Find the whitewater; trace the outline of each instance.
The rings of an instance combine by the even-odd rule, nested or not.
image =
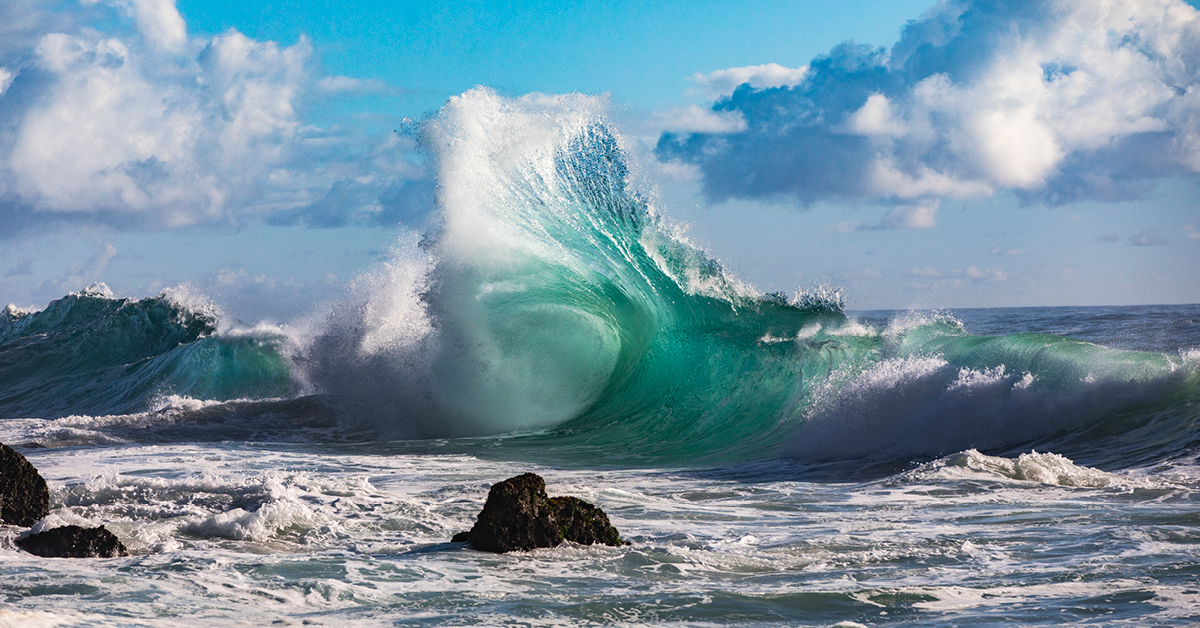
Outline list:
[[[836,287],[766,294],[739,280],[672,226],[637,186],[622,138],[607,120],[603,100],[580,95],[507,99],[481,87],[457,97],[413,131],[437,171],[438,219],[426,234],[402,233],[387,260],[349,284],[342,299],[289,324],[249,326],[225,319],[219,306],[186,285],[146,298],[121,298],[100,283],[34,311],[10,306],[0,314],[0,441],[21,450],[51,485],[51,514],[32,529],[105,524],[130,548],[130,557],[88,560],[44,559],[21,552],[13,542],[24,528],[0,526],[0,625],[58,626],[319,625],[586,625],[927,626],[1064,624],[1189,626],[1200,620],[1200,305],[849,313]],[[492,483],[527,471],[544,476],[550,493],[576,495],[603,508],[631,546],[575,546],[493,556],[448,540],[471,525]]]

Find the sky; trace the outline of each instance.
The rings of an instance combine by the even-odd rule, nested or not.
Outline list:
[[[1183,0],[1014,0],[726,2],[213,2],[205,0],[10,0],[0,5],[0,302],[32,308],[101,280],[120,296],[141,297],[185,282],[243,321],[294,319],[338,297],[352,281],[435,221],[433,165],[405,128],[436,113],[449,98],[483,85],[507,97],[578,92],[602,96],[644,191],[660,213],[737,275],[766,292],[840,285],[855,309],[1195,303],[1200,295],[1200,13]]]

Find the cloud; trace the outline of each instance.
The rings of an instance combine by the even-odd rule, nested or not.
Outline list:
[[[118,251],[112,244],[106,242],[98,251],[83,264],[83,273],[90,278],[99,278],[102,273],[106,270],[110,261],[117,255]]]
[[[762,65],[740,67],[718,70],[708,74],[696,73],[688,79],[698,87],[695,93],[713,99],[730,95],[739,85],[746,84],[758,89],[797,85],[802,82],[808,71],[808,67],[790,68],[774,63]]]
[[[1200,239],[1200,231],[1195,223],[1184,226],[1186,227],[1184,229],[1186,236],[1190,239]]]
[[[720,112],[694,105],[675,108],[653,114],[651,122],[661,131],[715,134],[743,132],[747,128],[745,120],[739,112]]]
[[[971,265],[964,269],[948,271],[942,271],[931,267],[913,268],[907,273],[912,276],[927,279],[927,283],[918,283],[908,284],[910,288],[925,289],[964,288],[968,283],[979,284],[1002,284],[1008,280],[1008,273],[999,268],[981,269]]]
[[[0,60],[12,60],[0,70],[0,181],[0,219],[16,227],[77,222],[99,223],[126,229],[156,229],[198,225],[235,226],[279,218],[307,224],[379,222],[379,214],[402,215],[406,212],[386,206],[388,194],[426,176],[410,141],[394,137],[359,137],[339,128],[323,129],[304,121],[304,112],[338,92],[378,89],[376,84],[322,74],[310,41],[304,37],[291,46],[252,39],[234,30],[206,39],[190,39],[173,0],[116,0],[77,8],[108,16],[109,32],[83,28],[64,16],[27,19],[16,37],[26,48],[17,55],[0,43]],[[346,181],[356,182],[357,192],[345,207],[332,207]]]
[[[49,292],[53,294],[61,294],[65,292],[77,291],[96,282],[101,279],[111,260],[118,254],[118,250],[109,242],[97,242],[97,251],[86,260],[82,262],[73,262],[68,264],[64,275],[59,277],[46,279],[36,291],[41,292]],[[100,284],[103,290],[108,290],[107,286]]]
[[[393,93],[403,91],[392,87],[382,81],[374,79],[360,79],[343,76],[332,75],[323,77],[317,82],[317,86],[322,90],[335,93],[340,92],[367,94],[378,94]]]
[[[133,12],[136,18],[138,28],[148,42],[159,50],[177,53],[182,52],[187,43],[186,25],[176,8],[174,0],[132,0]]]
[[[32,258],[25,258],[15,266],[6,271],[3,276],[8,277],[31,276],[33,273],[32,268],[33,262]]]
[[[1161,246],[1169,244],[1168,240],[1164,238],[1158,230],[1151,229],[1137,232],[1131,235],[1128,240],[1129,244],[1135,246]]]
[[[73,32],[81,26],[94,22],[102,11],[101,7],[88,2],[65,9],[60,1],[46,0],[4,0],[0,5],[0,67],[13,68],[36,44],[42,35],[51,32]]]
[[[363,179],[344,179],[334,183],[324,197],[312,203],[271,217],[267,222],[276,225],[289,225],[298,224],[320,228],[335,228],[353,224],[392,226],[403,223],[415,228],[423,228],[433,214],[435,206],[435,186],[431,180],[400,181],[383,185],[371,178]]]
[[[742,84],[712,105],[713,113],[739,114],[747,127],[738,133],[664,132],[655,150],[660,160],[676,160],[698,166],[709,199],[786,197],[805,204],[832,197],[920,203],[933,199],[982,196],[1010,189],[1026,200],[1053,203],[1136,198],[1146,192],[1154,178],[1200,173],[1200,14],[1181,0],[1016,0],[1001,3],[978,0],[945,0],[920,19],[909,23],[891,50],[845,43],[811,62],[799,83],[776,86]],[[716,85],[724,74],[713,73],[704,85]]]
[[[936,214],[940,205],[940,199],[927,199],[922,202],[895,206],[888,211],[879,223],[872,225],[858,225],[855,230],[862,231],[912,229],[928,229],[936,226]]]
[[[1001,283],[1007,281],[1008,277],[1006,272],[998,268],[990,269],[980,269],[970,265],[964,272],[966,276],[974,280],[978,283]]]

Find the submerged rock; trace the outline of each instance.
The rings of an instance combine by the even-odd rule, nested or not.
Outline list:
[[[108,558],[128,555],[127,550],[117,537],[102,525],[96,528],[83,528],[72,524],[17,539],[16,544],[22,549],[33,554],[44,557],[83,558]]]
[[[469,542],[474,549],[500,553],[517,550],[525,551],[540,547],[555,547],[565,540],[587,545],[598,543],[615,546],[623,544],[616,529],[601,509],[574,496],[547,498],[544,479],[534,473],[526,473],[496,484],[491,487],[487,500],[472,530],[454,535],[452,542]]]
[[[31,526],[39,520],[49,513],[49,494],[47,485],[34,466],[21,454],[6,445],[0,444],[0,522],[22,526]]]

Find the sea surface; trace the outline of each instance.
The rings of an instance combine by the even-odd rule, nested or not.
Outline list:
[[[187,285],[145,298],[123,298],[98,284],[32,311],[10,307],[0,314],[0,440],[24,453],[51,485],[51,512],[32,532],[67,524],[108,526],[132,552],[114,559],[45,559],[18,551],[13,539],[32,530],[0,525],[0,626],[428,625],[911,626],[1071,625],[1190,626],[1200,624],[1200,305],[1023,308],[852,312],[835,286],[766,294],[738,280],[674,229],[634,184],[621,139],[587,96],[506,99],[479,88],[456,98],[414,130],[437,170],[439,219],[426,234],[400,234],[391,257],[346,287],[344,298],[287,324],[245,324]],[[492,483],[530,470],[544,476],[550,495],[575,495],[603,507],[629,546],[563,546],[495,556],[448,540],[472,525]]]

